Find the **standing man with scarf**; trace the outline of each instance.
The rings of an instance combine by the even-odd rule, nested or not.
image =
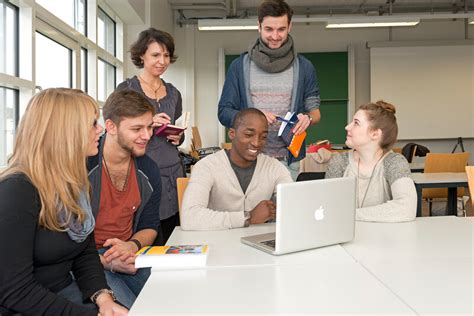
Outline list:
[[[280,124],[276,117],[280,116],[284,117],[288,111],[297,113],[298,121],[293,130],[296,135],[305,131],[309,126],[318,123],[321,117],[319,108],[320,104],[320,98],[319,87],[314,66],[304,57],[296,53],[290,32],[293,11],[284,0],[264,0],[258,9],[258,30],[260,34],[259,38],[250,46],[249,51],[243,54],[230,65],[224,85],[218,107],[218,119],[225,127],[232,127],[235,116],[242,109],[252,107],[259,109],[264,113],[269,124],[269,131],[267,144],[263,152],[272,157],[276,158],[286,165],[295,180],[299,171],[299,161],[305,157],[305,150],[301,150],[299,156],[294,158],[281,138],[277,135]]]

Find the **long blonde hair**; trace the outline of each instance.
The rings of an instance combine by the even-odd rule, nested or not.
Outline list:
[[[86,158],[89,145],[89,133],[99,113],[97,104],[91,97],[79,90],[62,88],[51,88],[43,91],[33,96],[22,118],[17,131],[13,153],[9,161],[9,167],[0,174],[1,179],[13,174],[22,173],[26,175],[38,191],[41,201],[41,208],[39,216],[39,225],[49,230],[64,231],[64,223],[60,223],[58,219],[59,206],[64,206],[67,222],[74,216],[82,223],[84,221],[85,215],[78,202],[81,191],[90,189],[86,164]]]

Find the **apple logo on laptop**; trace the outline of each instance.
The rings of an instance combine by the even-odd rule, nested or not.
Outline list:
[[[324,208],[321,206],[315,211],[314,216],[315,220],[319,221],[324,219]]]

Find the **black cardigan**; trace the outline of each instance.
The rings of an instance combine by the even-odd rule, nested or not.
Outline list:
[[[0,306],[19,312],[24,315],[97,315],[97,310],[89,309],[73,303],[55,294],[73,282],[70,271],[72,271],[85,301],[99,289],[108,288],[101,263],[95,247],[95,243],[93,233],[83,243],[77,243],[71,240],[66,232],[54,232],[38,226],[39,213],[41,205],[38,192],[25,175],[13,175],[0,182]]]

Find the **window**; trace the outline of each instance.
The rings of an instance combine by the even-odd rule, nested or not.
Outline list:
[[[87,86],[88,84],[88,79],[87,81],[88,74],[88,70],[87,72],[88,66],[88,53],[86,49],[85,48],[81,48],[81,90],[85,92],[89,91],[88,90]]]
[[[115,35],[116,29],[115,22],[100,8],[98,8],[97,31],[97,44],[108,52],[115,56],[116,55],[115,48]]]
[[[37,0],[36,2],[65,22],[86,36],[86,0]]]
[[[0,73],[3,73],[14,76],[18,76],[18,8],[9,3],[8,1],[0,0]]]
[[[0,86],[0,157],[0,166],[4,166],[7,165],[8,156],[12,154],[14,141],[15,130],[18,123],[18,91]]]
[[[54,41],[38,32],[36,32],[36,85],[44,89],[52,87],[65,87],[72,88],[72,51],[64,46]]]
[[[98,58],[98,101],[105,101],[109,94],[113,92],[115,88],[116,82],[116,68],[112,65]]]

